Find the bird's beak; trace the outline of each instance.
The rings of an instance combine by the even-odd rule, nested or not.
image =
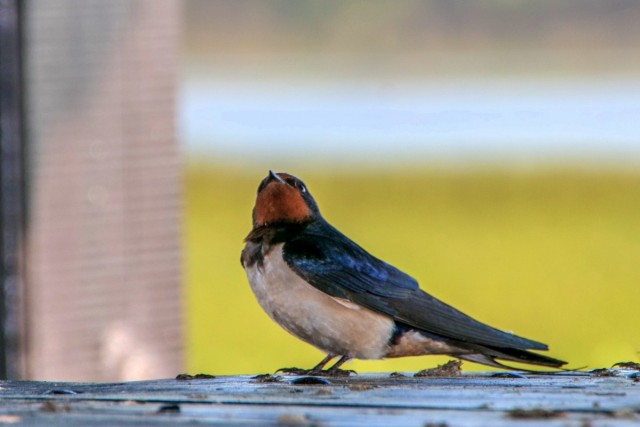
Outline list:
[[[275,173],[273,171],[269,170],[269,177],[273,180],[275,180],[283,184],[286,184],[284,180],[279,176]]]

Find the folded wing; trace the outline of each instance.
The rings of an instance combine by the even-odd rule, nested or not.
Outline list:
[[[479,345],[507,349],[526,350],[524,349],[547,350],[546,344],[527,339],[496,329],[477,321],[458,310],[442,302],[421,290],[416,280],[392,266],[374,257],[323,220],[319,221],[308,227],[296,237],[285,244],[283,254],[285,261],[296,273],[318,289],[334,297],[344,298],[378,312],[383,313],[402,323],[423,331],[454,340]]]

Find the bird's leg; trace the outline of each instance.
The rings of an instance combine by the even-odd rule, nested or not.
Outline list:
[[[324,358],[315,366],[311,369],[302,369],[293,367],[291,368],[280,368],[275,372],[281,372],[286,374],[299,375],[322,375],[324,366],[331,360],[337,356],[329,354]]]
[[[341,358],[333,365],[326,371],[333,372],[339,369],[339,367],[347,361],[349,360],[349,357],[345,355],[346,356],[341,356]]]
[[[316,374],[321,373],[325,365],[334,358],[337,356],[330,354],[329,354],[324,358],[314,367],[309,371],[309,374]]]
[[[335,364],[325,371],[327,376],[348,376],[352,373],[356,372],[352,370],[346,370],[340,369],[340,366],[350,359],[350,356],[343,355]]]

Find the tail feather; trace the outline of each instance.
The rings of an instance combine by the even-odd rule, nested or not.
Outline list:
[[[435,341],[445,342],[453,351],[447,354],[460,359],[493,367],[527,371],[526,369],[516,368],[505,365],[495,359],[533,365],[555,368],[563,370],[562,366],[566,364],[567,362],[547,356],[539,354],[529,350],[547,349],[547,345],[540,343],[532,342],[536,346],[528,347],[492,346],[475,342],[463,341],[459,339],[441,336],[422,330],[417,330],[421,335]],[[416,330],[400,323],[397,327],[400,334]]]
[[[496,351],[501,354],[496,358],[517,362],[550,367],[558,368],[566,364],[567,362],[547,356],[538,354],[530,351],[512,348],[495,348]]]
[[[556,368],[560,368],[567,363],[567,362],[524,350],[509,348],[488,348],[481,353],[463,354],[459,354],[453,355],[457,358],[494,367],[515,370],[529,371],[530,370],[519,368],[515,368],[496,361],[498,359],[527,364]]]

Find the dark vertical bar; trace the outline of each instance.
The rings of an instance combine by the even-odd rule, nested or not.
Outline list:
[[[21,17],[20,0],[0,0],[0,267],[0,320],[2,328],[0,332],[0,378],[18,378],[20,373],[19,330],[20,332],[19,299],[21,278],[20,274],[22,258],[20,254],[22,249],[24,230],[25,196],[23,126],[22,56]]]

